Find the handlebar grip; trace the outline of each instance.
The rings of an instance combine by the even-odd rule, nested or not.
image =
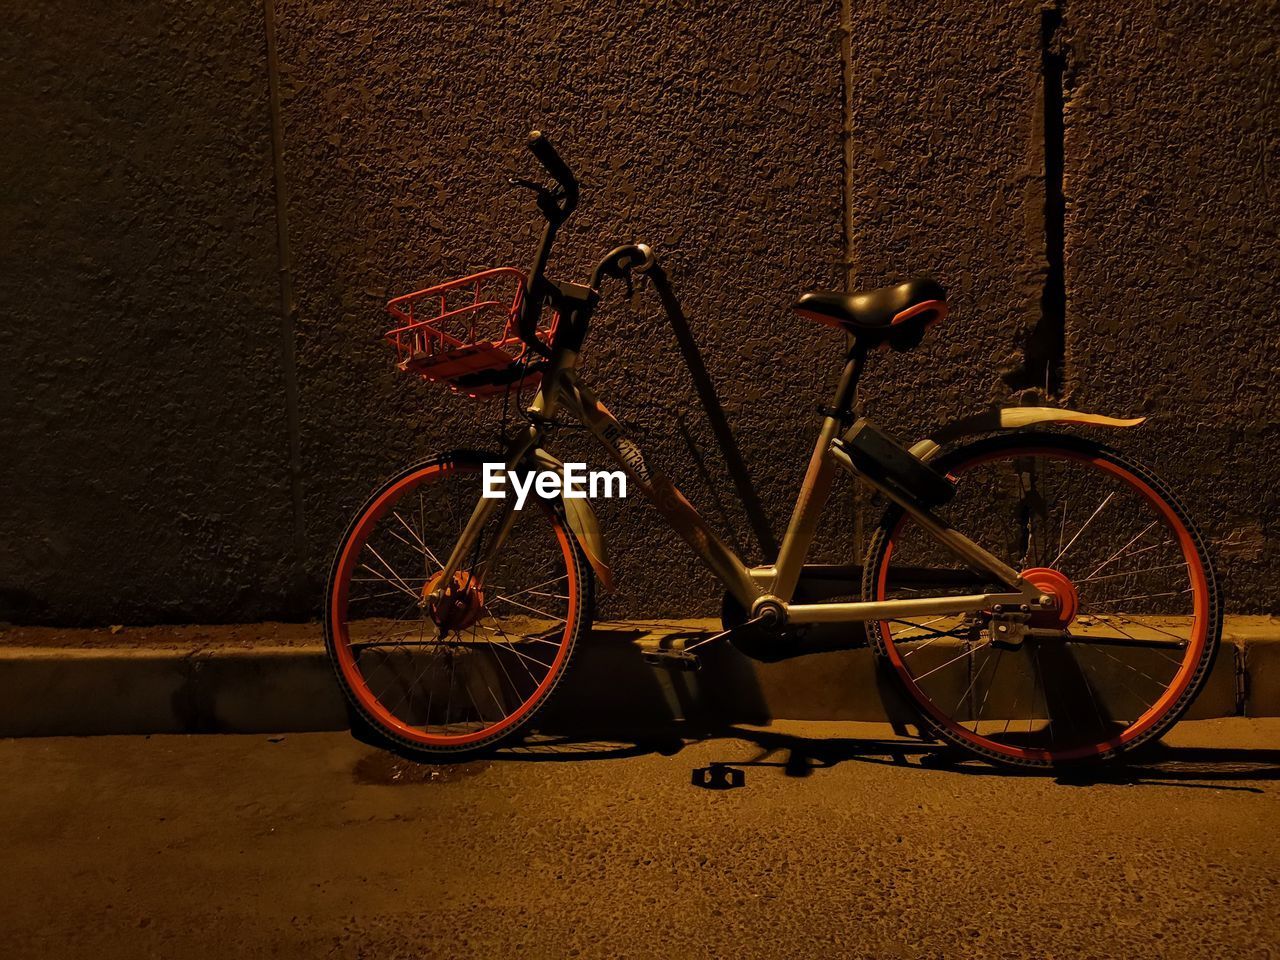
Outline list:
[[[567,165],[556,151],[546,136],[539,131],[535,130],[530,132],[527,144],[529,149],[552,177],[560,186],[564,192],[564,201],[563,212],[566,216],[576,205],[578,198],[578,183]]]

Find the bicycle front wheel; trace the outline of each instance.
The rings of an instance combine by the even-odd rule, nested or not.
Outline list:
[[[357,514],[340,544],[330,573],[325,618],[326,644],[340,684],[355,710],[393,745],[405,752],[425,758],[451,757],[492,747],[524,727],[545,703],[569,667],[577,640],[590,623],[591,573],[555,502],[531,498],[525,509],[513,513],[500,548],[491,555],[487,548],[504,523],[498,510],[449,584],[440,582],[443,567],[482,493],[481,455],[457,452],[421,463],[385,483]],[[432,603],[431,594],[443,586],[445,599]]]
[[[1073,436],[1016,434],[981,440],[945,454],[934,464],[955,479],[957,492],[947,512],[951,524],[1056,599],[1056,609],[1008,619],[990,610],[966,615],[902,618],[868,625],[874,647],[897,674],[929,731],[985,759],[1022,766],[1041,767],[1107,759],[1161,735],[1182,715],[1204,683],[1212,665],[1221,633],[1221,608],[1214,574],[1201,538],[1168,488],[1149,470],[1101,444]],[[1003,590],[978,573],[966,585],[963,565],[896,506],[889,509],[871,543],[864,575],[864,597],[875,600]],[[921,569],[941,571],[953,586],[929,588],[904,573]]]

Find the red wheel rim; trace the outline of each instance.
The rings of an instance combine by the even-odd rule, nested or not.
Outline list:
[[[335,658],[348,687],[360,706],[375,722],[408,741],[428,747],[459,748],[495,738],[520,723],[542,700],[559,677],[570,648],[568,637],[577,621],[579,606],[579,586],[572,545],[558,517],[551,518],[568,576],[568,611],[565,618],[566,638],[561,641],[544,678],[518,708],[494,724],[459,735],[433,734],[405,722],[391,712],[371,690],[352,653],[347,626],[348,588],[357,559],[373,526],[382,519],[408,488],[458,469],[455,464],[432,464],[406,476],[383,492],[365,511],[347,539],[337,565],[328,614]]]
[[[942,711],[916,682],[895,644],[889,621],[878,621],[883,646],[891,663],[917,704],[928,713],[932,720],[962,740],[979,745],[982,749],[1018,760],[1066,762],[1085,759],[1112,751],[1138,739],[1155,725],[1179,701],[1193,680],[1207,641],[1208,627],[1208,580],[1193,536],[1168,503],[1141,478],[1111,461],[1062,448],[1034,445],[1013,447],[982,454],[949,468],[953,475],[982,464],[1015,456],[1049,455],[1056,458],[1088,463],[1125,481],[1153,507],[1176,537],[1192,583],[1194,602],[1192,627],[1179,669],[1161,696],[1118,735],[1108,740],[1063,751],[1013,745],[979,735]],[[903,514],[895,525],[881,559],[875,599],[886,599],[889,564],[895,543],[909,515]]]

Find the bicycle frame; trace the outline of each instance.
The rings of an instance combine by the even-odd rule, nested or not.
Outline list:
[[[443,761],[495,747],[520,731],[553,693],[594,618],[593,587],[611,590],[613,577],[599,521],[581,483],[587,464],[563,464],[548,448],[560,426],[581,426],[606,452],[606,496],[640,492],[724,586],[723,628],[696,639],[685,630],[639,649],[643,662],[666,670],[697,670],[702,646],[727,638],[741,655],[766,662],[869,645],[876,655],[877,680],[895,680],[898,695],[885,701],[891,717],[986,760],[1039,768],[1109,757],[1163,735],[1209,678],[1221,635],[1220,595],[1204,541],[1154,473],[1101,443],[1052,431],[994,436],[1044,423],[1130,428],[1143,422],[1054,407],[990,408],[943,424],[908,449],[852,409],[871,348],[912,349],[949,310],[944,287],[926,276],[865,292],[808,291],[793,304],[797,313],[844,333],[843,371],[821,422],[783,538],[771,524],[683,308],[653,250],[643,243],[623,243],[603,255],[586,283],[553,282],[544,273],[557,232],[577,206],[579,184],[546,137],[534,131],[527,145],[555,185],[514,178],[512,184],[533,190],[546,223],[529,271],[498,267],[398,297],[387,306],[399,322],[387,336],[403,370],[475,398],[503,396],[499,453],[453,450],[407,468],[376,490],[347,529],[333,562],[326,595],[325,642],[361,740]],[[732,550],[579,375],[579,359],[607,280],[631,285],[639,274],[657,294],[754,542]],[[808,562],[839,468],[892,503],[861,564]],[[1123,498],[1066,564],[1061,562],[1117,494]],[[523,386],[536,392],[522,420],[507,417]],[[457,496],[475,499],[457,535]],[[499,275],[513,293],[499,296],[481,282]],[[998,557],[950,525],[945,516],[991,545]],[[1106,648],[1137,648],[1133,663]],[[531,489],[538,498],[531,518],[522,515]],[[589,483],[593,497],[603,477],[593,469]]]
[[[719,538],[670,478],[647,462],[642,449],[577,374],[577,351],[564,344],[555,345],[539,391],[529,408],[530,428],[508,448],[506,468],[513,471],[527,465],[542,445],[546,424],[562,411],[577,419],[593,435],[619,467],[743,607],[754,614],[764,603],[779,609],[791,623],[853,623],[872,620],[956,614],[988,609],[998,604],[1041,604],[1041,593],[1014,570],[933,514],[931,510],[859,471],[841,448],[837,434],[848,415],[866,354],[855,349],[846,360],[832,406],[827,409],[776,563],[751,568]],[[919,526],[977,572],[1009,588],[1006,592],[840,603],[792,603],[802,567],[817,530],[838,465],[896,501],[915,518]],[[514,516],[510,501],[481,498],[445,565],[441,582],[448,582],[477,543],[482,530],[497,510],[506,511],[487,553],[498,551]]]

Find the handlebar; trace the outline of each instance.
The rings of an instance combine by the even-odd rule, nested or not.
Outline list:
[[[535,130],[528,135],[527,147],[558,185],[558,190],[551,190],[525,180],[511,180],[514,184],[534,189],[538,195],[538,204],[547,221],[528,275],[528,284],[517,325],[519,336],[533,353],[546,357],[552,352],[537,336],[538,321],[544,306],[557,304],[562,292],[545,278],[544,269],[558,229],[575,209],[579,199],[579,184],[568,166],[543,134]],[[645,244],[628,244],[611,250],[598,265],[592,275],[589,289],[596,298],[602,278],[609,276],[624,280],[631,291],[631,271],[648,272],[656,266],[652,251]],[[589,310],[581,318],[579,336],[584,336]]]
[[[576,179],[565,162],[556,151],[547,137],[539,131],[535,130],[530,132],[527,144],[529,149],[560,187],[560,195],[556,207],[559,220],[564,221],[576,207],[579,195],[579,187]]]
[[[546,218],[546,225],[532,264],[528,272],[528,287],[518,320],[518,334],[531,351],[544,357],[550,355],[549,348],[536,337],[538,319],[545,304],[554,293],[544,275],[544,269],[557,231],[576,207],[579,197],[579,186],[575,177],[549,141],[539,130],[530,131],[526,146],[558,185],[558,190],[553,190],[523,181],[512,181],[518,185],[534,187],[538,195],[538,206]]]

